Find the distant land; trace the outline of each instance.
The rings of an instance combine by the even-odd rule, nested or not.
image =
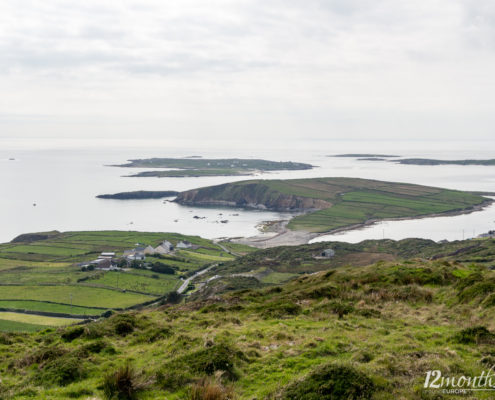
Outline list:
[[[218,176],[248,176],[253,175],[253,171],[247,171],[220,169],[184,169],[182,170],[151,171],[145,171],[137,173],[138,174],[127,175],[127,177],[177,177],[177,178],[184,177],[195,177]]]
[[[104,194],[96,196],[97,198],[106,199],[128,200],[139,199],[158,199],[168,197],[176,196],[179,192],[173,191],[134,191],[130,192],[123,192],[112,194]]]
[[[417,165],[476,165],[491,166],[495,165],[495,159],[477,160],[473,159],[459,160],[440,160],[436,159],[416,158],[407,158],[409,159],[390,160],[390,162],[394,162],[402,164]]]
[[[288,229],[317,233],[353,228],[376,221],[387,219],[410,218],[450,213],[463,213],[473,211],[493,201],[473,193],[410,184],[351,178],[313,178],[311,179],[277,180],[249,180],[190,190],[180,193],[174,201],[186,205],[200,206],[205,205],[237,206],[278,211],[291,211],[301,213],[290,220]]]
[[[252,175],[258,172],[289,170],[305,170],[314,168],[311,164],[308,164],[288,161],[284,162],[273,161],[258,159],[205,159],[194,157],[186,158],[161,158],[139,159],[132,160],[128,163],[114,166],[129,168],[173,168],[179,170],[165,171],[147,171],[128,176],[135,177],[190,177],[213,176],[235,176]]]
[[[327,157],[339,157],[358,158],[378,158],[376,157],[385,158],[392,158],[401,157],[396,155],[376,154],[358,154],[360,153],[355,154],[351,153],[352,154],[345,154],[331,155]]]

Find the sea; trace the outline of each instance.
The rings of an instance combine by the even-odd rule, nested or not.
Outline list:
[[[130,159],[155,157],[252,158],[309,163],[317,167],[310,170],[261,173],[253,177],[257,179],[280,179],[322,177],[353,177],[419,184],[461,190],[495,192],[495,166],[417,166],[378,161],[362,161],[355,158],[331,157],[336,154],[355,153],[387,154],[409,157],[448,159],[484,159],[495,158],[495,142],[352,141],[332,140],[308,140],[256,143],[239,145],[234,141],[205,146],[200,143],[171,143],[164,141],[154,143],[94,141],[82,145],[69,142],[59,143],[55,140],[46,142],[22,141],[3,143],[0,149],[0,242],[8,242],[20,234],[45,231],[116,230],[175,232],[213,239],[252,236],[259,233],[259,227],[263,222],[290,218],[291,214],[237,208],[199,207],[181,206],[167,199],[141,200],[117,200],[97,199],[96,195],[138,190],[172,190],[179,191],[242,180],[250,177],[155,178],[127,177],[132,173],[148,170],[116,167]],[[472,238],[495,228],[495,204],[480,211],[457,216],[398,221],[385,221],[360,229],[319,237],[313,241],[334,240],[356,243],[363,240],[388,238],[397,240],[412,237],[426,238],[436,240],[456,240]]]

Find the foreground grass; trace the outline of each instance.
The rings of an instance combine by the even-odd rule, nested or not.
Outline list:
[[[220,296],[140,312],[117,314],[109,319],[79,327],[61,328],[28,335],[6,334],[0,337],[0,370],[2,374],[2,392],[5,398],[42,398],[47,399],[88,398],[103,399],[118,393],[117,377],[128,379],[137,399],[192,399],[193,393],[202,395],[214,386],[217,393],[232,391],[238,399],[439,399],[443,396],[422,391],[426,370],[438,369],[450,376],[476,376],[493,364],[495,285],[495,273],[478,264],[464,264],[454,260],[404,259],[361,267],[346,266],[299,277],[281,286],[228,292]],[[491,394],[480,392],[478,398],[490,398]],[[315,392],[324,386],[327,394]]]

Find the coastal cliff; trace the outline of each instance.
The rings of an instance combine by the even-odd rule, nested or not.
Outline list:
[[[180,193],[174,201],[184,205],[201,205],[206,206],[213,205],[234,206],[267,210],[280,211],[299,211],[318,210],[331,207],[332,203],[326,200],[279,192],[279,191],[260,181],[252,181],[252,183],[238,184],[225,184],[209,187],[191,190]]]

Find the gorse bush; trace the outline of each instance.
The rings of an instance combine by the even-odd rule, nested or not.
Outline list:
[[[61,336],[63,340],[67,342],[71,342],[77,338],[78,338],[84,334],[85,329],[81,326],[77,326],[77,327],[70,329],[66,330]]]
[[[476,326],[478,327],[467,328],[462,330],[456,334],[453,338],[455,342],[463,344],[495,344],[495,334],[489,331],[486,327],[482,326]]]
[[[275,301],[269,302],[257,307],[257,311],[265,318],[282,318],[288,316],[293,316],[301,313],[302,309],[301,306],[291,301],[284,300]]]
[[[346,400],[371,399],[372,396],[376,389],[375,385],[369,377],[354,368],[350,366],[332,364],[328,364],[318,368],[312,373],[301,380],[289,385],[284,391],[283,396],[283,400]]]
[[[196,373],[211,375],[218,371],[222,371],[226,378],[232,380],[238,379],[238,375],[235,364],[236,359],[246,359],[245,355],[241,352],[226,344],[217,344],[207,348],[190,354],[182,359],[183,362],[187,364],[192,371]]]
[[[71,383],[84,379],[87,375],[87,371],[81,359],[70,355],[66,355],[59,358],[54,359],[44,364],[35,374],[35,380],[45,386],[55,385],[56,386],[65,386]]]

